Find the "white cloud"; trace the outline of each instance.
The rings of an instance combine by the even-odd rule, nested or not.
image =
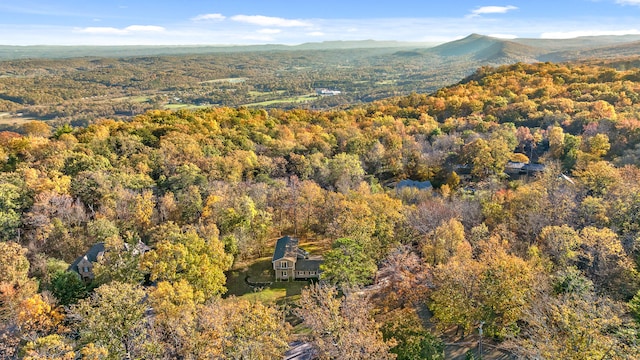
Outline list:
[[[258,30],[258,33],[265,34],[277,34],[283,31],[281,29],[277,29],[265,28],[266,29],[262,29]]]
[[[129,32],[161,32],[165,31],[165,28],[160,26],[148,25],[132,25],[125,28],[124,27],[124,31]]]
[[[565,31],[549,32],[545,32],[540,35],[540,38],[555,39],[566,39],[587,36],[619,35],[635,35],[640,34],[640,31],[636,29],[628,29],[626,30],[587,30]]]
[[[159,26],[145,25],[132,25],[121,29],[112,27],[92,27],[78,28],[74,29],[74,32],[81,33],[101,35],[125,35],[135,33],[153,33],[164,32],[165,28]]]
[[[510,5],[506,6],[483,6],[475,9],[471,11],[470,17],[476,17],[485,14],[500,14],[505,13],[509,11],[518,9],[518,7]]]
[[[263,26],[290,27],[307,27],[312,25],[307,22],[299,20],[291,19],[287,19],[276,17],[270,17],[259,15],[236,15],[230,18],[235,21],[240,22]]]
[[[325,33],[319,31],[315,31],[313,32],[307,33],[307,35],[315,37],[320,37],[325,35]]]
[[[212,13],[210,14],[200,14],[190,19],[193,21],[220,21],[225,19],[226,18],[224,15],[217,13]]]
[[[119,35],[127,33],[124,29],[120,29],[112,27],[87,27],[85,28],[79,28],[75,30],[75,32],[82,33],[94,34],[115,35]]]
[[[640,6],[640,0],[616,0],[617,5],[618,4],[625,5],[631,5]]]

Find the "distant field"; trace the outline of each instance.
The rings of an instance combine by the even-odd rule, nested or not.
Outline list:
[[[315,100],[317,98],[315,94],[308,94],[299,96],[280,99],[253,103],[245,104],[243,105],[247,106],[266,106],[275,104],[286,103],[302,103]]]
[[[23,117],[21,116],[17,117],[11,114],[12,113],[3,112],[1,113],[0,114],[0,125],[11,125],[15,124],[19,125],[36,119],[29,117]]]
[[[239,83],[245,82],[247,79],[248,78],[241,77],[239,78],[228,78],[216,79],[208,80],[200,82],[201,84],[212,83],[219,83],[226,82],[234,84]]]
[[[163,106],[165,107],[164,108],[169,110],[188,109],[194,109],[210,107],[210,105],[203,105],[185,104],[168,104]]]
[[[126,97],[122,97],[110,99],[110,101],[128,101],[136,103],[142,103],[150,101],[150,98],[147,96],[124,96]]]

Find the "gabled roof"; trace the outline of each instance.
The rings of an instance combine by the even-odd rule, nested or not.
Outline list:
[[[322,259],[304,259],[296,262],[295,269],[297,271],[319,271],[320,267],[320,264],[324,263]]]
[[[296,259],[298,254],[298,239],[289,236],[285,236],[277,240],[273,255],[272,262],[282,258],[289,258]]]
[[[92,263],[97,262],[99,254],[104,252],[105,248],[104,242],[101,242],[94,245],[83,255],[79,257],[72,263],[68,269],[79,273],[77,265],[85,258]]]

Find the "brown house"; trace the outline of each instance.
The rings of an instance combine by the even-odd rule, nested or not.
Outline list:
[[[320,265],[323,261],[321,257],[316,257],[310,258],[308,253],[299,247],[299,240],[288,235],[277,240],[272,259],[273,268],[275,273],[275,280],[288,280],[318,278],[320,273]]]

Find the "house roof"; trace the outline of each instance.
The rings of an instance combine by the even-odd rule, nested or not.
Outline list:
[[[77,265],[84,259],[86,259],[91,262],[96,262],[99,254],[104,252],[105,248],[104,242],[101,242],[94,245],[84,254],[79,257],[69,266],[68,270],[71,270],[79,273]]]
[[[525,164],[522,169],[523,171],[534,172],[540,172],[545,170],[545,166],[544,164],[530,163],[529,164]]]
[[[272,262],[282,258],[289,258],[296,259],[298,254],[298,239],[289,236],[285,236],[277,240],[273,255]]]
[[[319,271],[320,267],[320,264],[322,264],[323,260],[319,259],[304,259],[296,262],[295,269],[297,271]]]
[[[405,179],[397,183],[396,188],[397,189],[401,189],[406,187],[410,187],[415,188],[422,190],[427,189],[431,189],[432,185],[430,181],[417,181]]]
[[[508,161],[506,165],[505,164],[505,169],[516,169],[518,170],[522,169],[525,165],[525,163],[523,162],[518,162]]]

